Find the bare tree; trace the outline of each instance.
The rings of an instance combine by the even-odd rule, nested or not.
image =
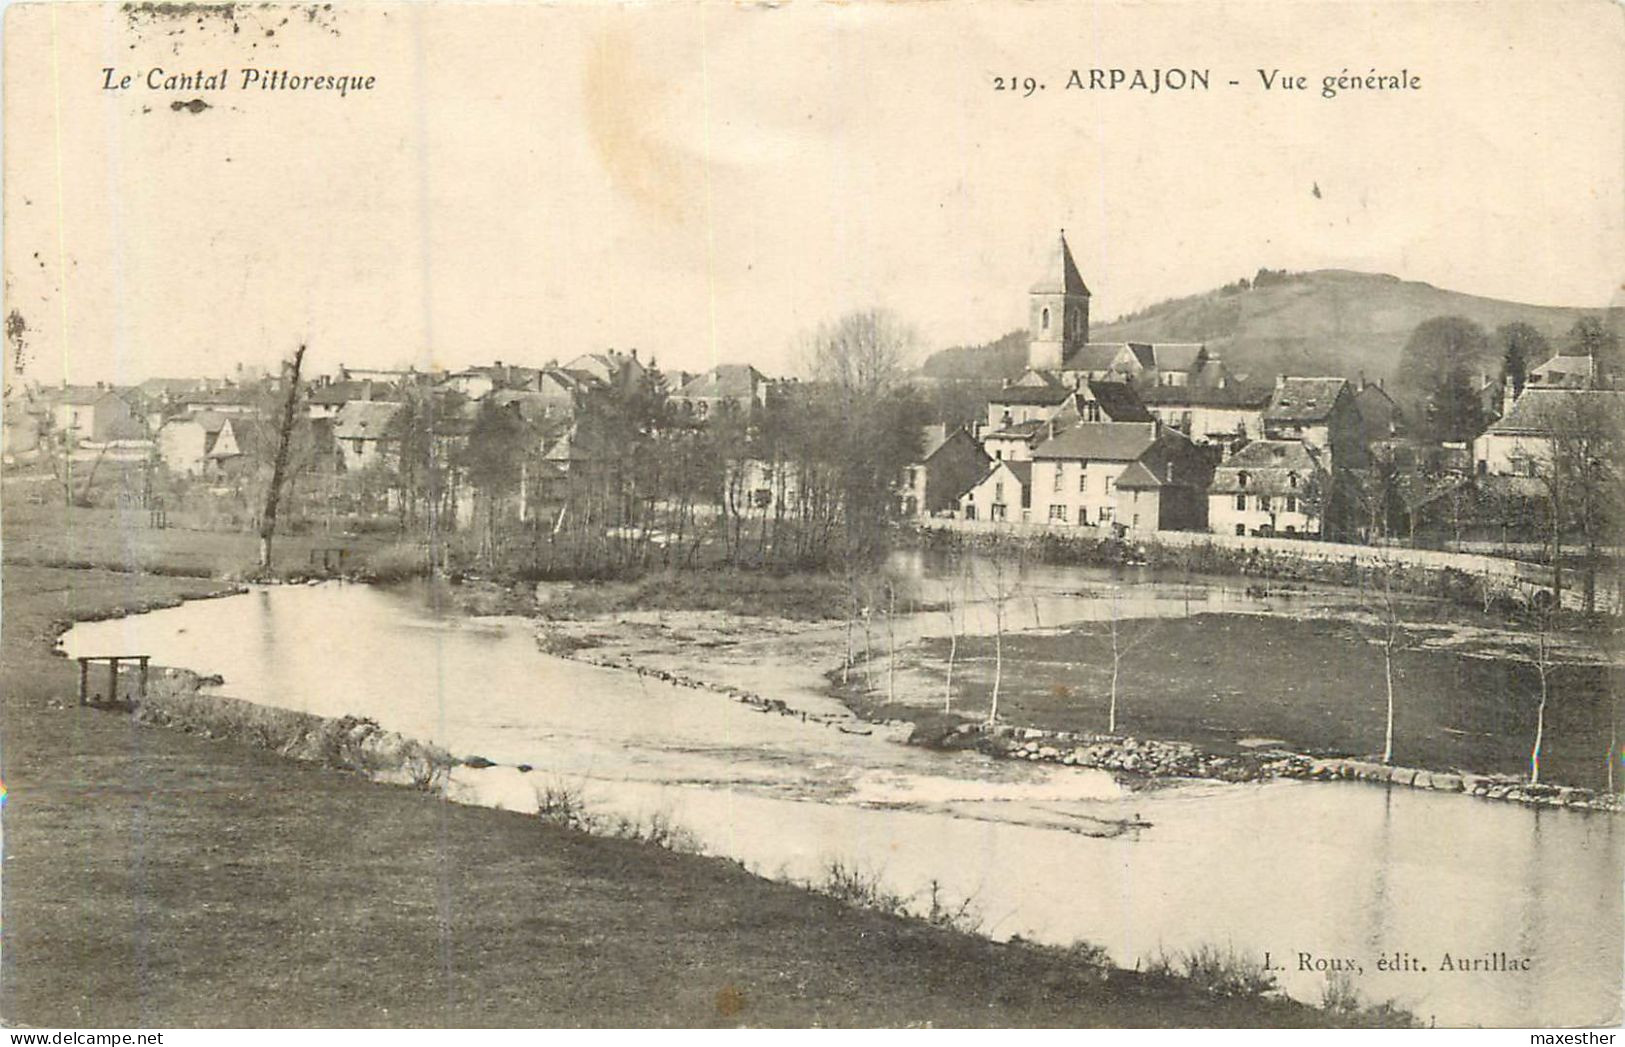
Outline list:
[[[262,570],[269,570],[272,562],[272,545],[275,533],[278,505],[287,465],[289,447],[294,427],[300,392],[300,378],[303,358],[307,347],[301,342],[292,358],[288,374],[288,383],[279,430],[277,450],[260,525],[260,546],[259,565]]]
[[[996,553],[992,558],[992,585],[986,590],[993,603],[995,627],[995,654],[994,677],[990,704],[986,723],[991,726],[997,723],[1003,676],[1003,643],[1006,621],[1006,612],[1009,601],[1018,594],[1020,586],[1020,563],[1012,578],[1005,560]]]
[[[1114,585],[1111,592],[1109,626],[1112,660],[1111,670],[1107,734],[1116,734],[1121,670],[1124,659],[1137,647],[1157,632],[1161,623],[1156,621],[1131,634],[1124,622],[1120,606],[1120,587]]]
[[[1539,698],[1535,736],[1530,757],[1530,784],[1540,784],[1540,757],[1543,745],[1546,713],[1551,692],[1551,674],[1554,667],[1553,652],[1552,621],[1555,608],[1541,608],[1539,614],[1539,625],[1536,648],[1532,661],[1536,670],[1539,683]]]
[[[1371,585],[1366,588],[1366,602],[1376,619],[1376,638],[1383,651],[1385,672],[1386,708],[1382,763],[1392,763],[1394,746],[1395,702],[1394,668],[1395,654],[1407,646],[1401,603],[1396,599],[1393,587],[1393,578],[1398,565],[1383,556],[1371,572]]]
[[[944,609],[950,628],[950,641],[945,679],[944,712],[951,712],[953,696],[953,682],[959,636],[963,626],[964,610],[963,595],[968,583],[969,560],[965,557],[958,557],[959,568],[956,578],[947,588]]]
[[[887,682],[888,702],[895,702],[896,698],[895,684],[896,666],[896,639],[895,626],[896,600],[895,581],[888,577],[886,581],[887,603],[886,621],[888,648]]]

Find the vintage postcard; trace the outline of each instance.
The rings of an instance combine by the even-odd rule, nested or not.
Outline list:
[[[1423,2],[451,3],[14,3],[4,13],[3,856],[0,1020],[41,1030],[826,1026],[1519,1028],[1526,1043],[1608,1043],[1622,1015],[1622,526],[1625,522],[1625,16],[1613,2]]]

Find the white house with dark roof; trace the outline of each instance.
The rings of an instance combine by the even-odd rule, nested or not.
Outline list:
[[[1221,385],[1159,385],[1146,388],[1139,394],[1147,409],[1163,423],[1184,433],[1197,443],[1239,443],[1260,438],[1264,435],[1264,413],[1273,393],[1269,387],[1258,387],[1226,379]]]
[[[1596,386],[1597,373],[1594,359],[1588,355],[1571,355],[1558,353],[1539,365],[1529,369],[1526,379],[1526,387],[1584,389]]]
[[[1278,378],[1270,400],[1263,413],[1265,436],[1272,440],[1300,440],[1326,455],[1328,467],[1334,470],[1364,467],[1367,459],[1363,422],[1349,381],[1339,377],[1283,377]]]
[[[1625,419],[1625,391],[1528,386],[1502,417],[1490,425],[1473,443],[1474,466],[1480,475],[1534,477],[1552,461],[1554,435],[1568,428],[1582,427],[1596,432],[1599,445],[1619,439],[1621,419]]]
[[[1030,519],[1032,462],[1028,460],[1014,461],[994,461],[980,479],[960,496],[960,514],[963,519],[1002,522],[1022,522]]]
[[[1071,399],[1073,390],[1044,376],[1038,376],[1038,381],[1008,384],[989,397],[986,415],[986,425],[989,430],[999,430],[1027,422],[1047,422]]]
[[[738,412],[741,417],[747,417],[766,404],[771,381],[753,366],[741,364],[722,364],[689,380],[669,395],[670,402],[693,417],[703,419],[728,410]]]
[[[1201,529],[1206,512],[1203,497],[1211,471],[1204,454],[1182,434],[1152,422],[1080,422],[1039,445],[1033,452],[1031,488],[1032,519],[1039,522],[1093,526],[1118,524],[1146,529]],[[1135,465],[1133,491],[1155,493],[1124,498],[1117,485]],[[1131,502],[1135,505],[1128,520],[1122,517]]]
[[[1264,440],[1253,441],[1217,466],[1208,490],[1207,525],[1214,534],[1278,536],[1320,535],[1325,501],[1331,491],[1331,475],[1325,464],[1324,452],[1302,440]]]
[[[185,475],[197,475],[222,471],[244,457],[251,448],[254,435],[253,420],[242,415],[234,415],[213,411],[195,411],[168,418],[158,431],[155,443],[160,459],[172,472]]]

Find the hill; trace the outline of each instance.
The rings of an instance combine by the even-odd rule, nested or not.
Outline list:
[[[1233,371],[1267,378],[1277,373],[1320,374],[1393,379],[1404,345],[1418,324],[1435,316],[1460,315],[1490,331],[1513,320],[1531,324],[1557,346],[1579,316],[1609,314],[1617,330],[1625,310],[1537,306],[1465,294],[1387,275],[1340,270],[1319,270],[1301,273],[1261,271],[1256,281],[1242,281],[1205,293],[1161,302],[1090,330],[1094,342],[1205,342]],[[985,346],[948,348],[927,359],[922,370],[929,376],[943,378],[988,378],[1019,374],[1024,366],[1025,332],[1012,332]],[[1499,373],[1499,355],[1481,361],[1485,373]]]

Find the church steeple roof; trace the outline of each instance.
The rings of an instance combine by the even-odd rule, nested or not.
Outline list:
[[[1068,246],[1063,229],[1059,234],[1055,247],[1047,262],[1043,277],[1031,287],[1031,294],[1072,294],[1088,296],[1090,292],[1084,283]]]

